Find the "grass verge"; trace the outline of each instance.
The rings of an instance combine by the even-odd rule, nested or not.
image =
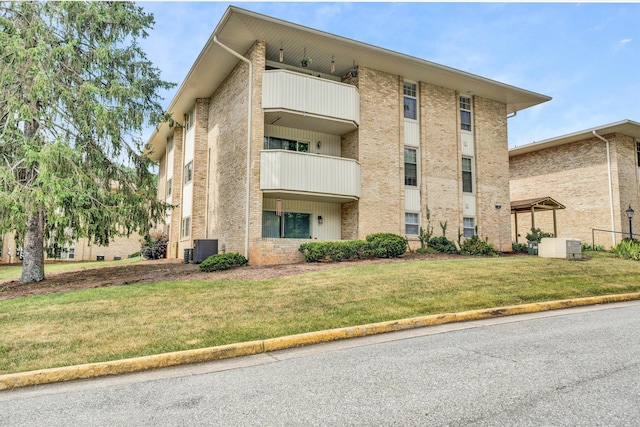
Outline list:
[[[440,261],[423,261],[348,267],[282,278],[254,281],[200,281],[166,282],[103,288],[0,301],[0,374],[126,358],[268,338],[313,331],[418,316],[526,303],[640,291],[640,263],[614,258],[609,253],[589,253],[590,261],[570,261],[524,257],[480,258]]]

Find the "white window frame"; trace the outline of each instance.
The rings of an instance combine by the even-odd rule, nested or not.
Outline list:
[[[475,234],[475,218],[473,217],[463,217],[463,237],[466,238],[471,238],[476,235]]]
[[[311,145],[310,141],[304,140],[295,140],[284,138],[277,137],[273,136],[264,136],[263,143],[263,149],[267,150],[278,149],[300,152],[305,153],[310,153]],[[288,148],[270,148],[271,142],[274,138],[278,140],[282,143],[283,142],[287,142],[287,145],[295,144],[296,148],[294,151]],[[300,149],[306,145],[306,151]]]
[[[184,185],[186,185],[190,183],[193,179],[193,161],[189,161],[184,167],[183,174]]]
[[[418,95],[418,85],[416,82],[405,80],[403,84],[403,115],[405,120],[418,121],[419,114]],[[415,117],[407,117],[407,112],[411,110],[407,106],[406,100],[412,100],[415,104]]]
[[[420,228],[420,212],[405,212],[405,235],[412,236],[418,236]],[[415,233],[409,231],[408,227],[415,227]],[[409,216],[413,219],[415,219],[415,222],[408,222]]]
[[[188,130],[192,128],[195,122],[195,107],[192,107],[185,115],[185,130]]]
[[[474,161],[473,157],[467,156],[463,156],[461,160],[461,181],[462,189],[463,193],[471,194],[475,194],[475,179],[474,181],[475,173]],[[469,174],[470,176],[471,191],[467,191],[464,186],[465,182],[465,174]],[[465,170],[464,163],[465,165],[465,160],[469,160],[470,170]]]
[[[171,197],[172,193],[172,177],[168,179],[166,183],[166,198],[167,198]]]
[[[419,153],[417,148],[405,146],[404,149],[404,157],[403,161],[404,169],[404,180],[405,186],[415,188],[419,187],[419,178],[420,174],[419,169]],[[406,165],[408,164],[406,154],[407,151],[413,151],[415,154],[415,184],[407,184],[407,169]],[[408,163],[411,164],[413,163]]]
[[[189,238],[190,236],[191,220],[191,216],[187,216],[187,217],[182,218],[181,227],[181,238],[184,239]]]
[[[459,97],[460,115],[460,124],[461,130],[466,131],[472,131],[473,125],[472,97],[461,96]],[[463,119],[467,112],[469,117],[469,121],[467,124]]]
[[[174,137],[175,136],[171,135],[167,138],[167,146],[166,151],[168,156],[173,150],[174,146]]]

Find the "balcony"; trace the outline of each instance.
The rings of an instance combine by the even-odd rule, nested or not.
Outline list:
[[[360,166],[357,161],[350,159],[321,155],[282,150],[263,150],[260,154],[260,188],[268,198],[276,198],[298,199],[342,203],[358,200],[360,196]]]
[[[284,70],[268,70],[263,73],[262,105],[265,115],[265,123],[338,135],[344,134],[356,129],[360,119],[360,105],[359,92],[355,86]]]

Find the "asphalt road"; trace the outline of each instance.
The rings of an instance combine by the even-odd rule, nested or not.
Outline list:
[[[238,426],[252,425],[269,426],[629,426],[640,426],[640,301],[629,302],[446,325],[355,339],[235,359],[108,378],[42,386],[0,392],[0,426],[184,426],[205,425]]]

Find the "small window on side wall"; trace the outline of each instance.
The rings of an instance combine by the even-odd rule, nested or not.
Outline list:
[[[464,238],[470,238],[474,236],[475,234],[475,219],[473,218],[466,217],[464,218],[463,219],[463,234]]]
[[[467,157],[462,157],[462,188],[463,192],[468,193],[473,193],[473,176],[472,163],[472,159]]]
[[[415,236],[419,235],[419,213],[411,213],[407,212],[405,215],[405,234],[408,235]]]
[[[184,185],[185,185],[191,182],[193,177],[193,162],[191,161],[185,165],[184,170],[184,174],[183,179]]]
[[[410,148],[404,148],[404,158],[405,180],[405,186],[417,186],[417,150]]]
[[[190,220],[191,220],[190,216],[182,219],[181,228],[181,238],[188,238],[190,235]]]
[[[417,87],[415,83],[404,82],[403,88],[404,96],[404,117],[413,120],[417,120]]]
[[[472,127],[471,112],[471,98],[467,97],[462,97],[461,95],[460,100],[460,110],[461,128],[462,130],[471,131]]]

